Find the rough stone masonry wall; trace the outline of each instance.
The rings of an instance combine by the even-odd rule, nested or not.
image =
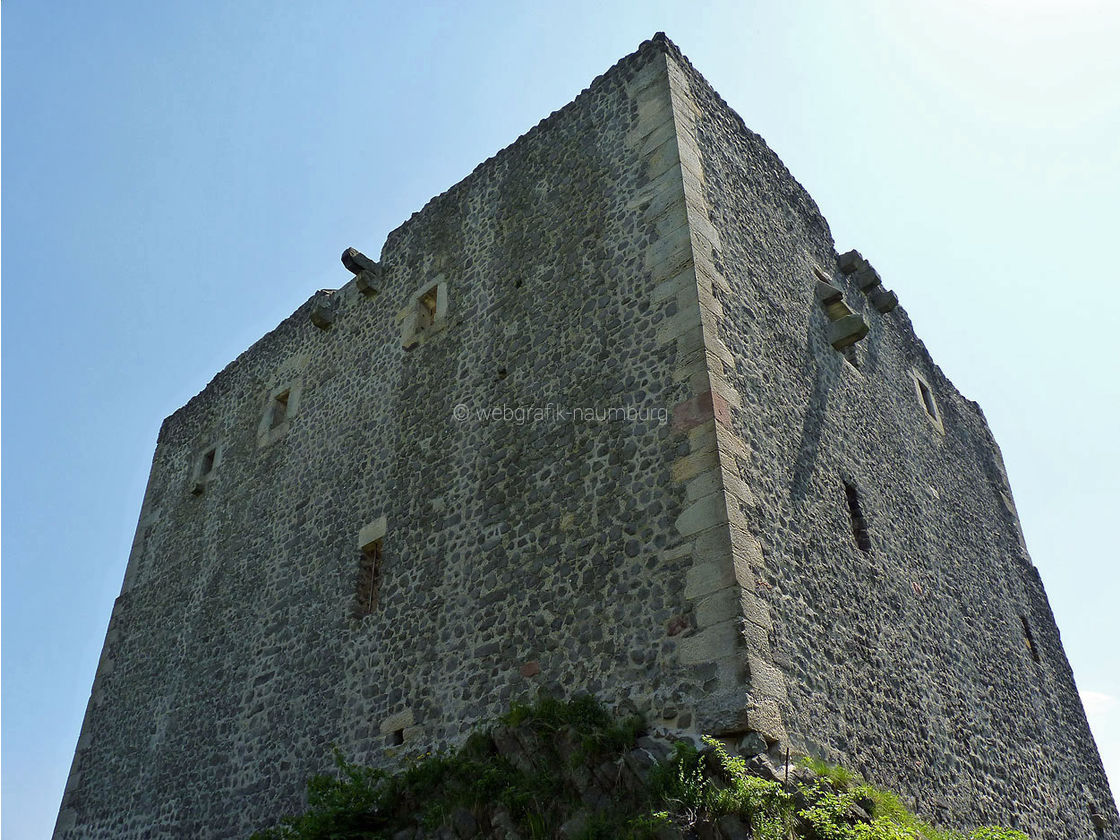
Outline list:
[[[725,594],[730,563],[721,471],[692,262],[692,248],[663,43],[646,43],[576,99],[408,220],[384,244],[379,295],[366,297],[357,282],[316,296],[217,376],[205,391],[164,422],[122,593],[115,606],[55,835],[64,838],[238,837],[300,806],[304,778],[329,766],[329,744],[338,744],[352,760],[377,764],[397,745],[413,750],[446,744],[540,686],[588,690],[615,704],[634,705],[665,726],[694,727],[708,697],[737,687],[743,650],[708,643],[730,625],[726,602],[690,570],[719,574]],[[378,607],[364,619],[352,617],[361,544],[383,534]],[[435,282],[440,290],[438,321],[410,351],[402,350],[402,320],[415,315],[418,295]],[[516,412],[512,418],[481,420],[475,412],[500,408]],[[591,420],[563,414],[583,407],[601,413]],[[629,408],[632,414],[605,419],[602,411]],[[517,410],[544,412],[521,423]]]
[[[237,837],[300,805],[303,779],[328,765],[331,742],[359,762],[382,763],[391,749],[442,746],[537,688],[586,689],[678,730],[757,731],[849,760],[880,781],[906,786],[922,807],[961,817],[1083,829],[1086,802],[1112,808],[1044,596],[1021,542],[999,456],[976,407],[961,399],[930,362],[900,312],[879,317],[847,286],[847,300],[872,323],[858,374],[828,346],[812,295],[812,262],[834,273],[832,243],[820,214],[770,151],[737,120],[668,41],[657,39],[623,60],[582,94],[388,236],[377,297],[364,296],[358,282],[316,296],[227,368],[163,426],[122,593],[115,606],[55,834],[65,838]],[[366,618],[353,618],[362,544],[380,535],[383,549],[378,607]],[[853,545],[840,477],[859,488],[874,546],[866,557]],[[437,321],[406,353],[401,343],[422,291],[438,285]],[[943,432],[925,421],[910,368],[929,380],[942,411]],[[632,409],[629,416],[578,420],[575,409]],[[276,400],[286,401],[284,422],[268,421]],[[1022,618],[1032,633],[1036,663],[1023,643]]]
[[[998,448],[977,405],[963,398],[930,359],[901,308],[883,316],[839,273],[831,234],[816,206],[760,137],[751,132],[672,46],[670,59],[687,79],[682,95],[699,144],[699,179],[710,214],[695,242],[723,281],[712,285],[723,314],[716,325],[721,346],[731,350],[725,376],[742,403],[730,416],[747,457],[739,465],[755,499],[741,504],[746,529],[761,538],[763,563],[755,593],[770,608],[774,662],[785,676],[784,718],[796,744],[864,771],[868,777],[910,793],[921,811],[957,824],[1001,823],[1023,828],[1038,838],[1120,837],[1115,809],[1039,577],[1026,553]],[[826,317],[814,300],[814,265],[822,267],[871,328],[857,347],[858,371],[826,341]],[[856,547],[843,481],[855,488],[870,529],[871,551]],[[926,415],[915,376],[931,389],[939,419]]]

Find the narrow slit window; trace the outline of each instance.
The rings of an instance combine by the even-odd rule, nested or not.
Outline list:
[[[190,486],[191,493],[196,496],[201,495],[204,491],[213,474],[218,461],[218,451],[219,445],[215,444],[204,450],[196,462],[192,474],[192,482]]]
[[[213,470],[215,464],[216,454],[216,447],[212,447],[204,453],[200,467],[199,478],[206,478]]]
[[[923,380],[917,379],[918,385],[923,404],[928,415],[935,421],[939,420],[937,410],[930,387]]]
[[[843,484],[848,505],[853,535],[858,548],[865,553],[869,553],[872,549],[866,520],[863,514],[859,498],[858,492],[851,484],[844,482]]]
[[[1040,658],[1034,638],[1028,621],[1026,617],[1021,615],[1020,617],[1024,642],[1033,659],[1036,663],[1040,662]]]
[[[438,284],[430,288],[421,295],[418,302],[419,309],[417,326],[420,330],[428,328],[434,323],[436,317],[438,301]]]
[[[275,429],[284,423],[288,415],[290,394],[290,390],[286,390],[273,397],[271,408],[270,421],[269,429]]]
[[[362,548],[355,594],[354,614],[356,618],[362,618],[370,614],[376,609],[381,580],[382,568],[382,540],[378,539],[368,544]]]
[[[434,280],[430,280],[410,297],[408,306],[401,314],[401,338],[403,349],[412,349],[431,335],[447,326],[448,294],[447,284],[441,275]]]

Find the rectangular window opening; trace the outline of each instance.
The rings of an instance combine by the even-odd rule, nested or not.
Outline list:
[[[286,390],[273,397],[271,409],[270,424],[269,428],[274,429],[280,426],[287,419],[289,404],[290,390]]]
[[[1020,617],[1024,642],[1031,655],[1032,659],[1037,663],[1041,660],[1027,618],[1021,615]]]
[[[376,609],[381,579],[382,555],[382,540],[378,539],[368,544],[362,548],[355,594],[354,614],[356,618],[362,618],[372,613]]]
[[[438,285],[434,285],[420,296],[419,303],[418,329],[424,329],[431,326],[434,323],[437,311],[438,297]]]
[[[202,458],[199,476],[203,478],[209,475],[212,471],[214,467],[216,456],[216,447],[213,447],[204,453]]]
[[[390,732],[388,736],[389,744],[392,746],[398,746],[403,745],[404,741],[403,729],[398,729]]]
[[[938,416],[936,407],[932,393],[928,385],[920,379],[917,379],[921,396],[926,412],[933,420],[938,421]]]
[[[857,490],[847,482],[843,482],[850,515],[851,525],[854,538],[858,548],[865,553],[869,553],[872,548],[866,520],[862,511]]]

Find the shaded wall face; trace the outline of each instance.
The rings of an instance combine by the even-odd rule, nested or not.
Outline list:
[[[351,285],[332,295],[335,324],[325,332],[310,324],[308,304],[238,359],[163,427],[125,589],[116,607],[60,824],[66,837],[236,836],[299,807],[305,776],[328,766],[332,741],[358,762],[381,762],[387,748],[445,744],[539,684],[589,690],[616,702],[631,695],[656,715],[703,691],[703,676],[679,671],[665,627],[681,611],[681,562],[661,558],[684,500],[667,475],[675,447],[666,409],[683,398],[685,385],[671,379],[674,347],[654,340],[672,302],[650,303],[649,255],[658,235],[641,211],[649,204],[646,159],[636,152],[641,55],[622,64],[569,107],[424,209],[390,237],[381,258],[386,270],[379,296],[366,299]],[[366,618],[351,618],[360,564],[359,536],[383,518],[377,605]],[[416,311],[418,293],[439,283],[447,307],[414,348],[403,352],[401,317]],[[216,444],[211,472],[200,476],[206,451]]]
[[[994,822],[1023,827],[1039,837],[1094,837],[1089,804],[1108,814],[1113,806],[1044,594],[1021,540],[998,450],[977,407],[961,397],[931,361],[902,310],[882,316],[837,272],[831,236],[817,208],[758,136],[750,133],[698,75],[693,73],[707,200],[723,245],[715,261],[732,285],[720,336],[738,357],[734,380],[745,407],[735,417],[737,432],[752,450],[751,462],[739,466],[760,500],[747,514],[765,549],[764,589],[773,613],[775,660],[788,677],[788,728],[805,747],[909,793],[926,815],[965,824]],[[858,372],[826,342],[826,317],[813,298],[813,263],[831,273],[849,305],[865,317],[871,333],[857,345]],[[849,498],[854,491],[867,523],[870,551],[861,550],[854,533]],[[927,415],[914,374],[928,384],[940,422]]]

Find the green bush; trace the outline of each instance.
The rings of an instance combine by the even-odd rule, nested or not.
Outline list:
[[[254,835],[252,840],[357,840],[361,838],[389,838],[403,828],[435,829],[467,811],[483,827],[501,810],[522,836],[538,840],[557,836],[559,826],[577,816],[576,840],[651,840],[674,828],[684,831],[732,814],[749,827],[753,839],[767,840],[1029,840],[1022,832],[994,827],[979,828],[968,834],[937,829],[913,815],[895,794],[874,787],[845,769],[809,758],[801,762],[817,775],[813,784],[783,784],[751,774],[744,760],[715,739],[704,737],[705,750],[679,740],[668,758],[651,766],[645,785],[621,783],[623,759],[644,729],[640,718],[617,719],[593,698],[584,696],[566,702],[543,696],[532,705],[514,704],[501,722],[517,745],[528,745],[531,754],[514,753],[518,767],[500,753],[490,733],[474,733],[457,752],[415,755],[395,774],[351,764],[335,749],[335,772],[314,776],[307,784],[308,809]],[[614,766],[620,772],[609,801],[589,810],[582,799],[595,770]],[[859,805],[870,806],[870,815],[861,813]]]
[[[966,834],[957,831],[937,828],[911,813],[895,793],[872,786],[847,769],[812,758],[805,758],[800,761],[818,776],[818,794],[812,806],[799,812],[800,816],[815,830],[822,840],[1030,840],[1025,834],[1016,830],[989,826],[978,828]],[[856,803],[869,800],[873,804],[870,823],[853,823],[846,817]]]

